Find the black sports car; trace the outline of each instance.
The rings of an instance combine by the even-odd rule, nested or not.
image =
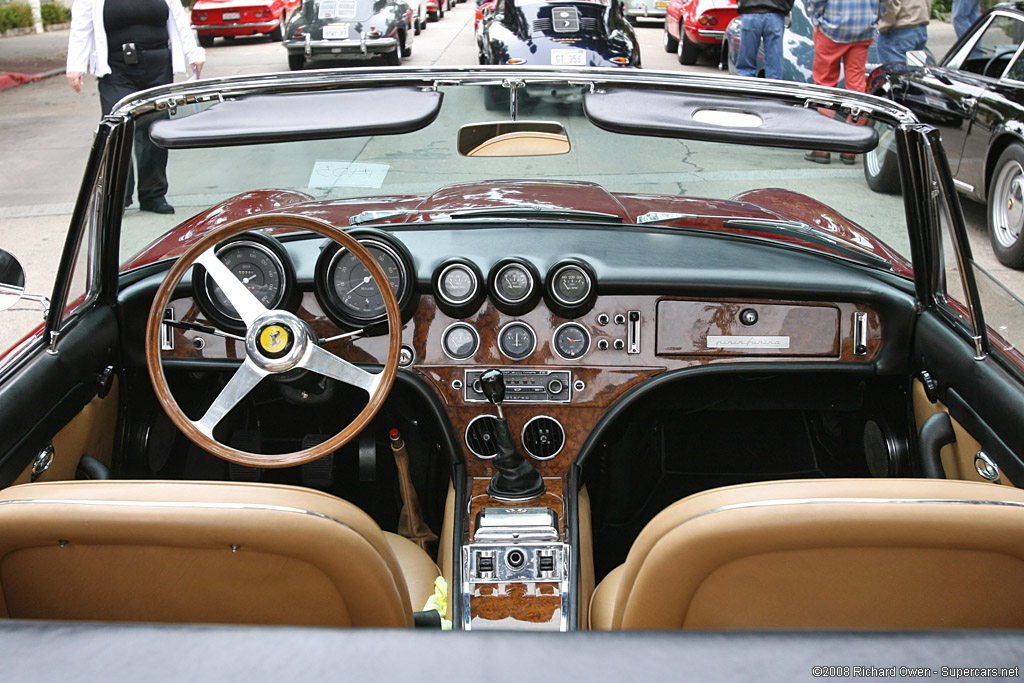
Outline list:
[[[417,31],[412,7],[404,0],[304,0],[301,9],[292,16],[287,27],[284,45],[288,52],[289,67],[293,70],[302,69],[308,60],[366,60],[381,56],[387,65],[400,65],[402,57],[411,56],[413,36]]]
[[[492,11],[484,13],[477,36],[480,64],[577,66],[640,66],[640,50],[634,31],[625,18],[620,0],[594,0],[551,3],[540,0],[497,0]]]
[[[1001,3],[981,19],[949,51],[938,65],[928,65],[924,53],[910,53],[907,64],[885,64],[874,71],[869,80],[869,92],[891,98],[913,110],[921,120],[939,127],[957,189],[966,196],[988,204],[988,226],[993,249],[1000,262],[1013,268],[1024,268],[1024,92],[1024,55],[1020,54],[1024,31],[1024,13],[1015,5]],[[873,189],[883,192],[898,192],[900,185],[895,147],[885,135],[877,151],[866,156],[865,175]]]

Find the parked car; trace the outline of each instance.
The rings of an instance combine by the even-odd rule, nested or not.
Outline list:
[[[6,675],[15,679],[521,680],[540,661],[544,675],[564,680],[796,680],[864,676],[892,666],[948,678],[1019,677],[1024,609],[1024,340],[1020,302],[973,262],[939,130],[897,103],[858,92],[703,74],[552,67],[535,29],[539,66],[322,70],[175,83],[128,96],[98,124],[58,267],[49,268],[22,233],[8,238],[0,259],[0,336],[0,559]],[[867,154],[889,135],[906,163],[902,195],[875,194],[847,166],[809,167],[804,150]],[[123,208],[135,143],[166,149],[169,215]],[[577,93],[522,110],[522,93]],[[498,11],[535,17],[542,7],[506,5]],[[498,82],[504,108],[489,109]],[[868,116],[879,128],[846,122]]]
[[[627,18],[634,26],[638,25],[641,20],[655,20],[660,21],[665,17],[668,0],[625,0],[624,5],[624,11]]]
[[[783,43],[783,80],[807,83],[813,83],[812,71],[814,55],[813,28],[804,6],[804,0],[795,0],[784,34]],[[741,37],[741,20],[738,16],[728,24],[726,32],[727,57],[726,61],[730,74],[736,74],[736,63],[738,56]],[[873,42],[869,49],[865,74],[870,74],[880,63],[876,47]],[[763,46],[757,53],[757,77],[763,77]],[[845,76],[841,65],[840,88],[845,84]]]
[[[494,0],[493,9],[481,12],[482,19],[476,32],[480,64],[579,66],[640,66],[640,48],[633,29],[624,17],[621,0],[569,0],[565,2],[549,2],[545,0]]]
[[[695,65],[701,53],[713,54],[717,59],[722,54],[725,29],[737,14],[736,0],[669,0],[663,31],[663,44],[666,52],[676,52],[680,63],[686,65]]]
[[[869,78],[869,90],[910,108],[922,119],[940,129],[957,189],[968,198],[987,203],[987,222],[992,247],[1000,262],[1013,268],[1024,268],[1024,103],[1024,59],[1017,54],[1024,38],[1024,14],[1017,5],[1003,4],[994,8],[952,47],[938,65],[928,64],[926,54],[911,55],[912,64],[887,64],[875,70]],[[900,187],[898,162],[893,145],[887,144],[865,162],[865,173],[871,187],[883,192],[898,192]]]
[[[426,0],[426,8],[427,16],[429,21],[437,21],[444,18],[445,11],[453,9],[456,3],[456,0]]]
[[[196,33],[199,44],[204,47],[211,47],[216,37],[230,38],[262,34],[268,34],[273,41],[281,41],[283,37],[283,29],[288,17],[299,5],[302,0],[270,0],[253,2],[252,0],[196,0],[191,9],[191,24]]]
[[[287,26],[284,46],[287,51],[290,70],[303,69],[309,61],[357,60],[362,61],[380,57],[389,65],[400,65],[402,57],[411,56],[416,23],[412,8],[405,0],[303,0],[301,10],[293,14]]]

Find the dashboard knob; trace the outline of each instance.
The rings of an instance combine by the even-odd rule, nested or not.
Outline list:
[[[563,391],[565,387],[562,381],[556,378],[550,380],[547,384],[547,389],[549,393],[554,395],[559,394]]]

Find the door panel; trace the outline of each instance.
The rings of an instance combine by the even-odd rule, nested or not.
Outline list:
[[[17,479],[40,451],[56,439],[55,446],[70,436],[57,437],[65,427],[75,432],[79,426],[69,426],[97,394],[103,369],[115,363],[118,336],[116,317],[108,306],[95,306],[79,318],[60,338],[55,355],[41,349],[15,372],[11,373],[0,386],[0,485],[8,485]],[[94,434],[83,442],[93,444],[84,447],[102,452],[106,447],[98,444],[111,435]],[[94,430],[102,427],[92,424],[94,418],[88,414],[83,418]],[[106,408],[104,413],[108,422],[110,408]]]
[[[929,310],[920,316],[915,339],[915,357],[919,370],[927,370],[938,385],[938,399],[947,407],[958,438],[954,449],[959,451],[955,468],[962,478],[973,478],[974,440],[998,465],[1008,480],[1024,483],[1024,388],[1018,380],[990,356],[976,361],[973,347],[934,312]],[[944,455],[943,462],[948,475],[955,466]],[[915,412],[919,409],[915,395]]]

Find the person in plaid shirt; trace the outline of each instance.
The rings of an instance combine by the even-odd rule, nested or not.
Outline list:
[[[876,23],[886,10],[887,0],[807,0],[806,10],[814,28],[814,43],[815,51],[812,73],[814,84],[833,86],[838,84],[841,63],[845,71],[845,88],[863,93],[866,88],[866,69],[868,49],[875,35]],[[813,151],[804,155],[808,160],[827,164],[831,160],[828,152]],[[847,164],[855,164],[855,155],[843,154],[840,159]]]

